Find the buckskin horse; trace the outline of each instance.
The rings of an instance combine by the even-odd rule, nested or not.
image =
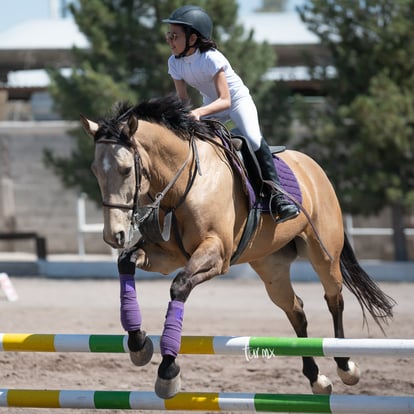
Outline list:
[[[303,153],[291,150],[280,152],[277,157],[298,181],[299,196],[286,191],[285,196],[291,197],[301,209],[301,214],[293,220],[278,224],[268,212],[261,213],[257,201],[249,199],[246,183],[246,169],[237,161],[231,144],[221,137],[214,122],[197,122],[190,114],[190,109],[175,97],[169,96],[143,102],[135,106],[119,103],[112,115],[95,123],[81,115],[82,124],[96,144],[92,169],[98,181],[103,201],[104,228],[103,235],[105,242],[114,248],[123,249],[118,260],[121,290],[121,319],[123,327],[127,332],[131,360],[137,365],[145,365],[151,358],[154,346],[141,328],[141,313],[136,299],[134,274],[137,267],[147,271],[168,274],[178,270],[171,284],[169,302],[160,343],[162,357],[155,385],[156,394],[164,399],[173,397],[180,390],[180,369],[176,359],[180,347],[184,305],[194,287],[218,275],[226,274],[232,264],[248,263],[261,278],[272,301],[284,311],[298,337],[307,337],[307,323],[302,300],[295,294],[290,279],[290,265],[299,255],[307,257],[319,277],[325,293],[324,297],[333,320],[335,338],[344,338],[342,283],[356,296],[361,306],[365,323],[367,311],[380,327],[392,317],[393,300],[382,291],[360,266],[344,232],[341,209],[333,188],[325,173],[315,161]],[[313,357],[303,357],[303,373],[308,379],[314,393],[327,394],[332,392],[332,382],[320,373]],[[360,380],[359,366],[347,357],[335,357],[338,375],[345,384],[354,385]],[[131,227],[139,227],[141,236],[137,243],[128,246]]]

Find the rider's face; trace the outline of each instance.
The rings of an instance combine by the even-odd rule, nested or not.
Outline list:
[[[185,34],[182,27],[180,25],[170,24],[169,26],[169,30],[166,35],[166,39],[174,55],[179,55],[185,50],[186,42]]]
[[[166,39],[171,48],[172,52],[175,56],[179,56],[182,52],[183,53],[186,47],[186,36],[182,26],[173,24],[169,24],[169,30],[166,34]],[[194,44],[196,37],[193,33],[190,37],[190,45]],[[194,48],[190,48],[190,49],[186,54],[188,55],[194,52]]]

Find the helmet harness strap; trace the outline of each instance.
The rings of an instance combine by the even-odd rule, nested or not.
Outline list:
[[[175,55],[175,58],[179,59],[180,58],[185,57],[190,49],[192,47],[194,47],[197,42],[198,41],[195,42],[193,46],[189,45],[190,37],[194,32],[191,28],[185,25],[182,25],[185,34],[186,44],[186,45],[183,51],[179,55]]]

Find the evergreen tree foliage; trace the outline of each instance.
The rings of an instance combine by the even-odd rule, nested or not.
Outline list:
[[[308,1],[298,9],[302,19],[331,54],[334,73],[326,67],[318,67],[315,61],[313,67],[313,76],[322,80],[327,104],[322,108],[314,108],[304,116],[310,129],[302,147],[313,155],[320,162],[334,182],[343,207],[349,212],[360,214],[373,214],[388,206],[393,209],[395,235],[403,238],[403,213],[409,211],[414,205],[414,49],[413,35],[414,0],[389,1],[385,0],[315,0]],[[407,254],[402,251],[399,256],[403,261]]]
[[[292,140],[292,134],[291,130],[296,102],[301,99],[296,96],[292,96],[291,90],[284,81],[271,81],[269,85],[265,90],[261,96],[260,102],[259,115],[260,124],[262,132],[269,144],[276,145],[285,145],[290,148],[294,147]]]
[[[171,52],[164,36],[169,27],[161,21],[170,15],[172,11],[183,5],[182,1],[174,0],[79,0],[76,5],[71,5],[70,10],[80,30],[86,37],[90,45],[87,50],[73,49],[77,64],[72,68],[70,75],[63,74],[56,70],[49,70],[52,81],[50,90],[58,111],[64,118],[78,120],[80,112],[93,120],[108,113],[117,101],[129,101],[134,104],[153,97],[164,96],[174,91],[174,85],[167,71],[167,61]],[[193,0],[192,4],[203,7],[210,15],[214,24],[213,36],[219,48],[226,56],[254,95],[259,99],[267,85],[262,80],[263,75],[275,62],[275,56],[272,48],[266,43],[258,43],[254,41],[252,32],[247,33],[237,20],[238,3],[234,0]],[[65,185],[77,188],[85,192],[93,199],[100,201],[99,191],[89,168],[93,155],[93,144],[81,130],[73,131],[76,144],[69,158],[58,157],[49,151],[45,152],[45,161],[62,179]],[[192,93],[194,105],[200,104],[197,94]]]

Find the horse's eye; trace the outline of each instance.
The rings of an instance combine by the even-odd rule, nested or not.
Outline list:
[[[124,176],[127,176],[131,174],[132,168],[133,167],[120,167],[119,170],[120,174]]]

